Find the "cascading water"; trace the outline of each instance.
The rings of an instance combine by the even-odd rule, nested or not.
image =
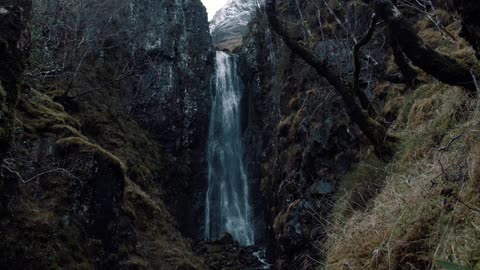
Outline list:
[[[243,161],[243,148],[241,139],[240,116],[240,103],[242,92],[242,85],[237,68],[237,57],[228,53],[217,51],[216,56],[215,89],[212,100],[208,147],[208,189],[206,197],[205,222],[205,240],[219,239],[224,233],[229,233],[242,245],[248,246],[254,244],[254,231],[252,220],[247,177]]]

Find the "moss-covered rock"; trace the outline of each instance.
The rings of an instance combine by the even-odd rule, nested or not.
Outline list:
[[[25,87],[19,102],[17,110],[18,118],[24,131],[31,136],[35,136],[42,133],[49,133],[57,135],[61,138],[73,136],[80,137],[87,140],[85,136],[80,133],[80,124],[78,120],[67,113],[62,105],[54,101],[47,95],[29,87]]]

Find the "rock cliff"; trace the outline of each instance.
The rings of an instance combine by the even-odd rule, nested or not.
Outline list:
[[[226,269],[266,269],[269,265],[260,258],[265,246],[273,269],[434,269],[446,266],[458,269],[479,268],[479,230],[480,154],[478,84],[479,23],[475,13],[480,7],[475,1],[360,1],[277,1],[277,15],[290,38],[272,32],[261,0],[232,0],[215,15],[210,27],[201,0],[61,0],[3,1],[0,8],[0,269],[154,269],[181,270]],[[238,54],[238,69],[244,85],[240,104],[242,142],[254,220],[256,246],[243,247],[229,234],[210,242],[202,240],[208,168],[206,158],[211,95],[214,47]],[[334,71],[343,87],[355,94],[351,100],[389,135],[396,138],[391,157],[378,157],[368,137],[360,130],[336,85],[324,78],[325,70]],[[467,82],[447,80],[427,69],[433,66],[420,60],[433,56],[462,69]],[[366,33],[372,21],[371,39],[359,49],[356,62],[354,46]],[[417,42],[400,41],[392,30],[398,27]],[[372,4],[378,4],[382,18],[372,17]],[[312,69],[305,55],[321,58]],[[301,59],[293,44],[308,49]],[[358,81],[354,76],[360,67]]]
[[[264,16],[260,13],[250,26],[251,32],[244,40],[244,45],[241,52],[244,81],[248,83],[245,101],[245,128],[244,139],[248,147],[247,156],[252,174],[251,178],[260,190],[265,204],[259,212],[264,214],[267,226],[265,238],[277,269],[290,269],[301,266],[304,270],[313,266],[312,261],[318,260],[320,255],[316,247],[325,236],[321,225],[317,221],[326,217],[331,209],[334,190],[341,174],[347,171],[356,159],[356,153],[361,142],[358,130],[351,125],[343,112],[339,100],[313,70],[292,54],[270,31]]]
[[[0,265],[6,269],[42,269],[53,268],[88,269],[207,269],[202,259],[192,253],[190,241],[185,236],[199,237],[197,221],[202,215],[205,184],[205,150],[210,102],[210,74],[212,70],[212,49],[206,11],[199,0],[164,1],[33,1],[32,24],[28,25],[24,15],[31,10],[8,6],[0,7],[0,16],[9,18],[0,22],[2,64],[0,70],[1,87],[2,157],[7,157],[2,163],[2,211],[0,224],[2,233]],[[28,58],[26,37],[31,32],[31,54]],[[25,66],[25,79],[20,75]]]

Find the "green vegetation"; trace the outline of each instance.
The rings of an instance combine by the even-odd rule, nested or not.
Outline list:
[[[28,89],[21,98],[17,110],[19,119],[24,130],[29,134],[34,136],[43,132],[55,134],[61,137],[70,136],[74,135],[86,139],[86,137],[82,135],[78,129],[80,128],[80,124],[78,120],[67,113],[62,105],[53,101],[49,96],[33,89]]]
[[[460,265],[445,261],[435,261],[434,263],[439,266],[444,268],[448,270],[475,270],[471,267],[464,267]]]

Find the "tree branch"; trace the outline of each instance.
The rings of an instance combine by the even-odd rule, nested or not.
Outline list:
[[[373,13],[371,20],[370,25],[367,32],[366,33],[359,41],[354,44],[353,49],[354,69],[354,73],[353,88],[356,93],[359,89],[359,81],[361,69],[361,62],[359,57],[360,51],[360,49],[368,43],[371,39],[375,31],[378,19],[377,15]]]
[[[391,33],[395,33],[398,43],[405,54],[412,62],[412,63],[440,81],[447,84],[452,85],[461,86],[468,90],[470,94],[476,95],[476,89],[468,68],[465,67],[453,59],[436,51],[424,43],[411,24],[402,14],[398,8],[393,4],[391,0],[374,0],[374,8],[375,12],[387,25]]]
[[[375,109],[371,106],[369,101],[366,95],[360,90],[359,83],[360,75],[362,67],[362,64],[360,60],[360,53],[361,55],[360,49],[368,43],[371,39],[375,31],[378,19],[377,15],[373,13],[369,27],[366,33],[359,41],[354,44],[353,49],[353,65],[354,69],[353,90],[357,96],[361,104],[363,109],[368,111],[372,115],[376,115]]]
[[[392,32],[390,35],[390,45],[392,49],[393,54],[395,63],[398,67],[402,75],[403,79],[404,82],[410,87],[416,86],[415,85],[415,81],[417,77],[418,74],[416,70],[412,67],[410,65],[404,55],[399,45],[398,41],[394,38]]]
[[[349,116],[351,121],[355,123],[370,141],[375,149],[375,153],[381,158],[386,159],[391,157],[394,152],[394,147],[393,143],[397,141],[397,138],[388,135],[385,127],[367,114],[359,105],[356,100],[352,89],[343,82],[340,76],[335,69],[330,68],[327,63],[321,60],[310,50],[301,45],[290,37],[285,29],[281,24],[276,16],[276,0],[266,0],[266,11],[268,20],[272,30],[278,34],[282,38],[289,49],[295,54],[304,60],[308,64],[314,68],[319,75],[325,78],[341,97],[345,105],[345,109]]]

